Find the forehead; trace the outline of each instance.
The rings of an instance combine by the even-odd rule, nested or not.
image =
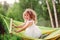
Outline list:
[[[23,14],[26,15],[30,15],[27,13]]]

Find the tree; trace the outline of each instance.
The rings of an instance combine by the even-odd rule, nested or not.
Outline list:
[[[50,7],[48,3],[48,0],[46,0],[47,7],[49,12],[50,19],[52,27],[53,29],[54,27],[53,20],[51,12]]]
[[[12,7],[9,8],[7,13],[6,16],[14,19],[14,20],[23,21],[22,14],[22,10],[19,6],[19,3],[15,3]]]
[[[39,3],[38,4],[39,0],[20,0],[20,3],[19,1],[21,8],[25,9],[28,8],[32,8],[34,11],[35,8]]]
[[[58,27],[58,22],[57,15],[56,8],[54,0],[52,0],[53,7],[54,11],[55,20],[56,24],[57,29]]]
[[[9,5],[5,0],[3,5],[4,13],[5,17],[7,12],[7,11],[9,7]]]
[[[3,7],[1,3],[0,4],[0,14],[1,14],[5,15]]]

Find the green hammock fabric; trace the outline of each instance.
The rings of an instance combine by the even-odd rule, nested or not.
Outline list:
[[[42,34],[50,34],[43,39],[38,39],[29,37],[25,35],[24,34],[25,31],[23,31],[19,33],[13,32],[15,31],[12,32],[13,34],[21,37],[26,38],[37,40],[44,40],[54,38],[58,36],[60,36],[60,28],[52,28],[48,27],[38,26],[41,30]],[[0,17],[2,17],[3,21],[4,22],[6,26],[4,27],[7,27],[9,33],[10,25],[10,18],[4,17],[2,14]],[[16,25],[20,25],[24,22],[21,22],[13,20],[13,23]],[[16,28],[16,30],[17,30],[17,29]]]
[[[60,35],[60,30],[58,30],[52,33],[48,36],[43,39],[50,39],[55,37],[59,37]]]

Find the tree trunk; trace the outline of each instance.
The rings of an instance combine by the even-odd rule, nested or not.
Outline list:
[[[56,28],[58,28],[58,22],[57,15],[56,8],[54,0],[52,0],[53,7],[54,11],[55,20],[56,24]]]
[[[52,28],[54,28],[53,20],[51,12],[50,7],[48,3],[48,0],[46,0],[46,2],[49,14],[51,23]]]
[[[60,4],[60,0],[59,0],[59,4]]]

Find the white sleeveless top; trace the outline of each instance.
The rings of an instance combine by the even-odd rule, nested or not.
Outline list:
[[[32,22],[33,22],[33,24],[25,30],[25,35],[33,38],[38,38],[42,35],[41,31],[38,27],[38,26],[35,25],[33,20],[29,20],[31,21],[27,21],[27,23]]]

